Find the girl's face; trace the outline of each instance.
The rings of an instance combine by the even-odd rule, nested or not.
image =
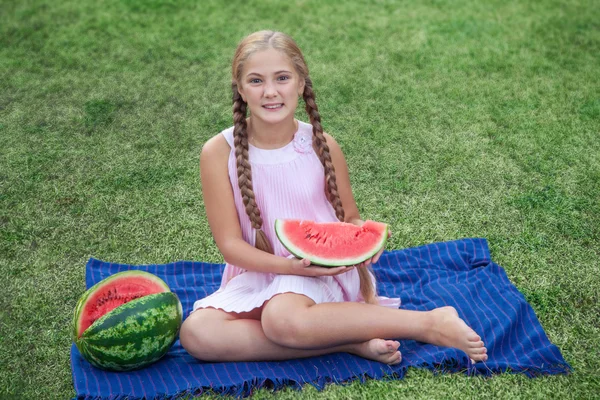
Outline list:
[[[243,99],[247,104],[253,118],[258,118],[268,123],[278,123],[293,117],[298,103],[298,97],[302,95],[304,88],[304,80],[300,78],[289,58],[283,53],[271,48],[252,54],[246,61],[242,73],[241,82],[238,82],[238,90]]]

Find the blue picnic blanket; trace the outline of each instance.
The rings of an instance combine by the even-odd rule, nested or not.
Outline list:
[[[427,310],[446,305],[454,306],[460,315],[485,341],[490,359],[485,363],[472,364],[464,352],[408,340],[401,340],[402,361],[400,365],[390,366],[345,353],[339,353],[310,358],[275,362],[245,362],[205,363],[190,357],[177,341],[167,355],[151,366],[133,372],[109,372],[94,368],[82,358],[74,344],[71,349],[71,363],[77,399],[144,399],[176,397],[186,394],[196,395],[208,391],[245,397],[262,386],[277,389],[287,386],[299,388],[308,383],[320,388],[328,383],[370,378],[402,379],[409,366],[443,372],[460,372],[471,375],[489,375],[507,371],[532,377],[542,374],[565,374],[571,371],[558,348],[549,341],[534,312],[523,296],[509,280],[503,268],[492,262],[486,239],[463,239],[384,253],[374,268],[378,281],[378,292],[385,297],[401,297],[401,308],[412,310]],[[150,272],[164,279],[181,300],[185,318],[191,310],[194,301],[218,290],[224,265],[185,261],[159,265],[131,265],[110,263],[91,258],[86,265],[86,284],[88,288],[110,275],[124,270],[139,269]]]

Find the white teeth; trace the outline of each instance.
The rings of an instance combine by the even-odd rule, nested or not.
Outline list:
[[[263,106],[268,109],[273,109],[280,108],[284,105],[282,104],[278,104],[280,105],[266,106],[268,105]]]

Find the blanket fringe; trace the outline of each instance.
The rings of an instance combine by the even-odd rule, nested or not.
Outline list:
[[[340,380],[330,377],[320,377],[313,381],[300,382],[288,379],[281,379],[255,378],[247,380],[240,384],[227,387],[192,387],[173,395],[164,394],[153,398],[152,400],[165,400],[182,399],[207,394],[215,394],[243,398],[251,396],[260,389],[267,389],[273,391],[278,391],[288,387],[300,391],[305,385],[309,384],[321,392],[328,384],[348,385],[358,380],[363,383],[370,379],[389,380],[398,380],[403,379],[409,368],[417,368],[405,366],[403,367],[385,367],[351,377],[345,380]],[[472,363],[468,357],[464,356],[459,359],[452,357],[436,363],[421,363],[418,368],[426,368],[435,374],[456,373],[463,373],[470,376],[492,377],[499,374],[506,373],[523,374],[530,378],[546,375],[563,374],[569,374],[573,371],[570,366],[561,364],[551,365],[513,367],[490,367],[484,362]],[[117,395],[108,397],[86,396],[75,397],[76,400],[150,400],[128,395]]]

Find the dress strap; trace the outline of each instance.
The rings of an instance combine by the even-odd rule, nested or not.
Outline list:
[[[231,148],[232,150],[234,147],[233,128],[234,127],[231,127],[227,129],[221,132],[221,133],[224,137]]]

